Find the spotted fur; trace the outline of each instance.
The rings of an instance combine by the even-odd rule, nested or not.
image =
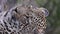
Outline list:
[[[0,32],[3,32],[5,34],[41,34],[39,33],[44,34],[46,27],[46,21],[44,13],[42,10],[43,9],[29,7],[23,6],[19,6],[15,7],[15,8],[8,11],[5,13],[4,11],[5,15],[1,15],[4,17],[0,17],[4,19],[0,20]]]

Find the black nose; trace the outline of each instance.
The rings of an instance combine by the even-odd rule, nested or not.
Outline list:
[[[44,13],[46,17],[50,14],[49,13],[47,9],[44,9],[45,13]]]

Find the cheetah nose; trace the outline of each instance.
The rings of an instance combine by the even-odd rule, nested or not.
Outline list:
[[[43,13],[44,13],[44,14],[46,18],[49,14],[49,11],[47,9],[43,8],[41,8]]]
[[[46,17],[50,14],[49,13],[47,9],[44,9],[44,13]]]

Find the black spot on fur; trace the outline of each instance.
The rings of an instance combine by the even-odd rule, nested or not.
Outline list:
[[[8,34],[8,32],[3,33],[6,34]]]
[[[7,28],[6,27],[7,31],[11,32],[11,30],[10,30]]]

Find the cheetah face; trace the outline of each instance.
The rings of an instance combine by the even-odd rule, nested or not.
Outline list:
[[[33,31],[36,29],[39,31],[40,30],[42,29],[42,32],[46,28],[46,19],[44,18],[48,15],[45,14],[45,11],[46,11],[44,8],[36,8],[36,9],[34,9],[30,7],[22,7],[22,6],[18,7],[14,9],[15,15],[14,15],[17,20],[20,21],[21,24],[20,24],[21,25],[20,28],[21,28],[20,30],[24,30],[22,33],[25,32],[25,33],[28,32],[28,31],[31,32],[33,30]],[[25,31],[27,31],[25,32]],[[45,11],[44,10],[45,10]],[[34,29],[35,28],[35,29]],[[30,30],[30,31],[29,30]]]
[[[3,32],[6,33],[12,34],[10,33],[15,34],[16,32],[16,34],[20,33],[18,34],[38,34],[44,32],[45,28],[46,30],[46,25],[45,12],[43,11],[44,9],[39,8],[35,8],[22,6],[18,6],[18,7],[13,8],[8,12],[6,12],[3,20],[0,20],[3,24],[0,23],[0,26],[3,27]]]
[[[44,8],[40,8],[44,14],[46,18],[48,16],[49,14],[48,10]]]

